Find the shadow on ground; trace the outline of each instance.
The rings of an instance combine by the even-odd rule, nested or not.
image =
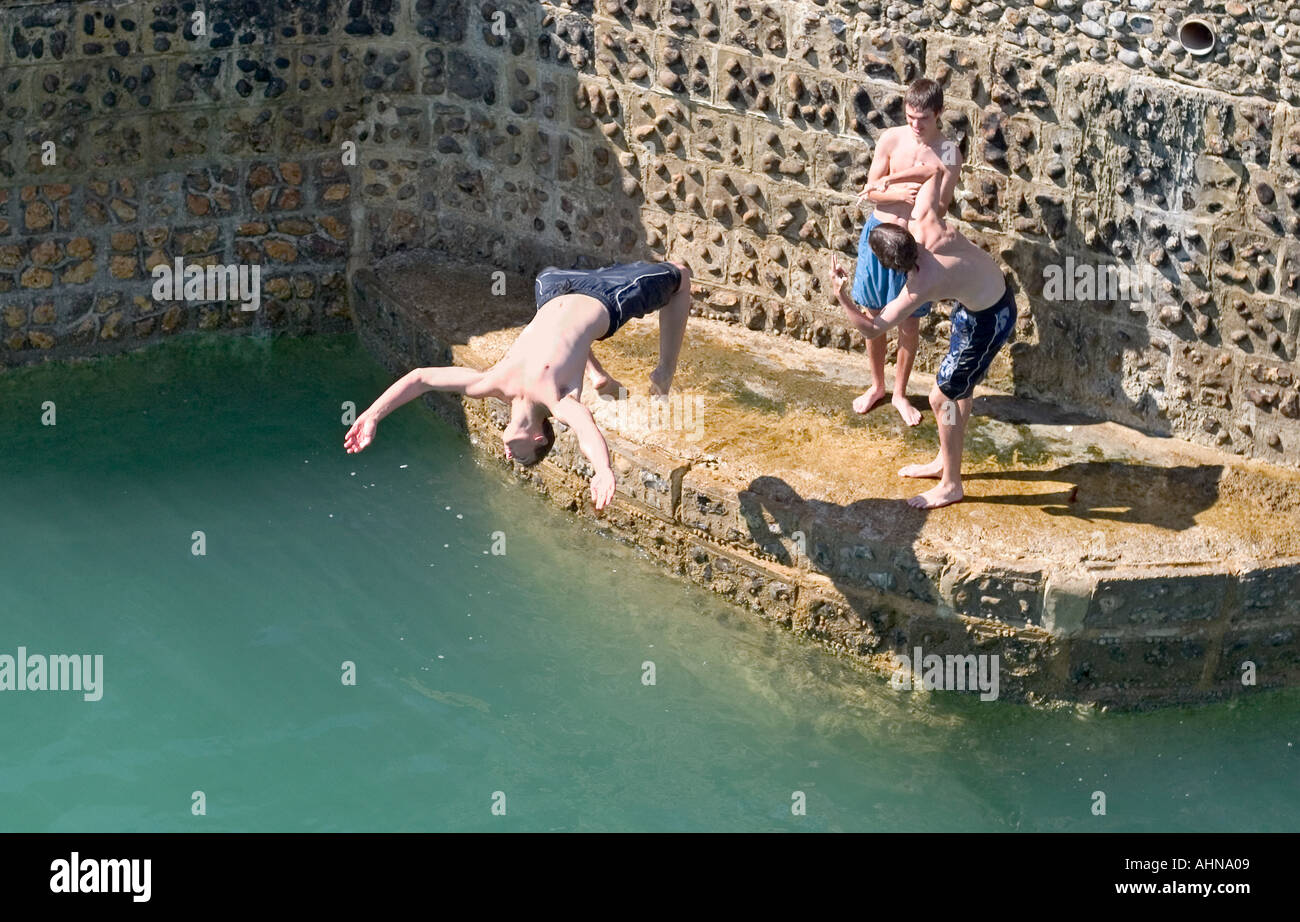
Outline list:
[[[963,476],[966,480],[1064,483],[1070,485],[1053,493],[989,495],[967,498],[969,503],[1034,506],[1049,514],[1068,516],[1090,521],[1100,519],[1136,524],[1152,525],[1169,530],[1181,531],[1194,525],[1197,515],[1217,502],[1224,468],[1220,465],[1205,465],[1164,467],[1128,461],[1089,461],[1069,464],[1050,470],[1012,470],[969,473]]]

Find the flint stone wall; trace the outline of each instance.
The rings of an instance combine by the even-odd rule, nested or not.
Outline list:
[[[1117,421],[1293,466],[1300,465],[1300,387],[1295,368],[1300,312],[1300,8],[1284,3],[1033,0],[867,0],[315,0],[38,3],[0,0],[0,364],[118,349],[189,328],[337,329],[349,323],[344,273],[404,247],[431,247],[483,265],[528,272],[548,263],[673,256],[694,266],[703,314],[836,348],[863,349],[823,287],[833,251],[852,257],[864,214],[854,205],[881,131],[901,122],[904,87],[923,74],[946,85],[945,127],[967,158],[954,213],[968,233],[1008,266],[1023,314],[1014,341],[995,366],[991,384]],[[216,263],[258,262],[265,268],[263,310],[243,313],[236,304],[161,304],[150,299],[150,269],[176,257]],[[1043,270],[1068,264],[1155,269],[1158,284],[1139,301],[1046,299]],[[1187,16],[1203,17],[1216,33],[1212,53],[1193,56],[1177,40]],[[949,333],[943,315],[926,321],[920,367],[933,371]],[[357,165],[343,165],[341,146],[356,141]],[[45,141],[55,142],[56,164],[40,162]],[[201,8],[208,28],[196,36],[192,14]]]
[[[1009,267],[1023,315],[1013,345],[995,367],[992,383],[1091,414],[1282,463],[1300,465],[1300,390],[1294,366],[1300,309],[1300,9],[1280,3],[1192,3],[1159,7],[1149,0],[999,2],[799,0],[576,0],[552,3],[448,1],[431,4],[441,29],[433,43],[404,44],[400,25],[386,56],[393,72],[364,102],[378,125],[363,179],[369,256],[422,245],[525,273],[546,264],[667,256],[689,261],[704,292],[698,304],[705,315],[838,348],[864,348],[829,299],[824,283],[833,250],[852,258],[864,215],[854,206],[881,131],[902,122],[904,88],[920,75],[939,79],[947,90],[946,128],[967,159],[954,212],[970,235]],[[1045,299],[1044,269],[1077,265],[1154,271],[1156,284],[1138,301]],[[1193,56],[1178,42],[1179,27],[1190,16],[1204,17],[1217,34],[1212,53]],[[920,367],[933,371],[947,343],[948,321],[936,315],[925,324]]]
[[[356,116],[363,66],[346,31],[368,21],[369,12],[351,14],[336,2],[205,2],[206,36],[193,34],[194,3],[109,2],[39,3],[0,0],[0,361],[3,365],[124,350],[187,330],[339,330],[351,327],[346,295],[346,262],[353,240],[354,181],[339,157],[339,143]],[[179,257],[187,264],[261,264],[262,302],[258,311],[242,311],[238,302],[156,301],[151,269]],[[42,160],[52,141],[53,164]]]

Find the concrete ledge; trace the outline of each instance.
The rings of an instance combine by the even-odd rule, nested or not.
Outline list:
[[[865,360],[693,318],[676,387],[708,405],[708,437],[613,420],[605,428],[619,482],[615,503],[600,516],[602,529],[642,549],[660,565],[767,619],[888,674],[917,645],[928,654],[997,653],[1001,664],[1001,696],[1037,704],[1088,703],[1125,709],[1204,701],[1300,683],[1300,539],[1292,526],[1300,499],[1300,475],[1168,439],[1151,439],[1110,423],[1053,420],[1053,410],[992,393],[978,394],[968,447],[968,501],[927,515],[905,506],[916,485],[895,477],[898,460],[921,460],[934,454],[933,423],[907,431],[888,406],[863,419],[846,406],[865,376]],[[497,359],[532,313],[531,297],[492,297],[488,272],[442,266],[436,253],[402,254],[352,277],[358,329],[365,347],[395,375],[421,364],[457,364],[483,368]],[[572,512],[595,519],[588,495],[589,467],[570,432],[561,432],[547,462],[517,475]],[[507,418],[503,404],[440,397],[427,402],[466,431],[480,451],[505,463],[499,434]],[[632,389],[650,367],[655,344],[653,320],[636,322],[597,348],[604,364]],[[528,279],[510,279],[509,291],[532,293]],[[1256,685],[1241,684],[1245,663],[1254,663]],[[609,407],[584,394],[600,420]]]

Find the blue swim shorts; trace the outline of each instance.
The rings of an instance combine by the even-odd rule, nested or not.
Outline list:
[[[555,298],[568,294],[580,294],[596,298],[605,306],[610,319],[608,331],[600,339],[609,338],[630,319],[642,317],[666,305],[680,286],[682,279],[681,271],[673,264],[666,262],[637,262],[590,270],[565,270],[549,266],[536,277],[535,292],[537,309]]]
[[[881,310],[900,293],[907,280],[907,273],[885,268],[869,246],[868,238],[871,230],[883,222],[873,213],[868,219],[860,237],[852,295],[855,302],[870,311],[877,312]],[[910,316],[918,318],[926,316],[931,311],[932,303],[928,302],[919,306]]]
[[[970,311],[958,302],[951,318],[952,329],[949,350],[941,364],[935,381],[943,394],[954,401],[971,396],[976,385],[985,377],[996,354],[1012,333],[1018,310],[1009,285],[998,302],[984,310]]]

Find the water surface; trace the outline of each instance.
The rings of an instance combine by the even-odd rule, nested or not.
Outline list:
[[[391,380],[350,337],[283,340],[192,336],[126,357],[0,373],[0,474],[5,506],[0,521],[0,652],[103,654],[104,698],[90,703],[74,692],[0,692],[0,829],[31,831],[800,830],[1271,830],[1300,830],[1300,693],[1286,691],[1223,705],[1131,715],[1036,712],[1010,703],[904,692],[671,576],[478,462],[462,437],[417,403],[382,422],[375,445],[357,457],[341,451],[343,402],[365,407]],[[54,401],[57,425],[41,426],[43,402]],[[1093,791],[1105,792],[1107,815],[1092,815]],[[205,793],[206,816],[192,815],[193,792]],[[793,792],[804,792],[807,815],[792,815]],[[356,664],[356,686],[341,682],[344,661]],[[193,555],[194,532],[203,531],[207,554]],[[655,685],[643,685],[644,663],[654,663]]]

